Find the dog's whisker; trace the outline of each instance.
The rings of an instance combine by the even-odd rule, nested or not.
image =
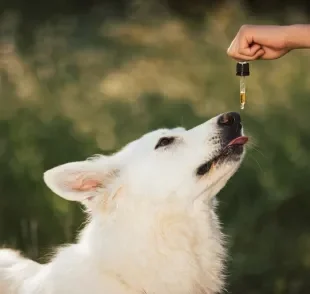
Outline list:
[[[261,150],[260,151],[258,147],[256,147],[252,146],[252,149],[257,152],[261,155],[266,159],[268,159],[268,155],[267,157]]]
[[[255,163],[256,163],[259,168],[261,172],[264,172],[261,166],[254,156],[250,155],[251,159],[253,159]]]

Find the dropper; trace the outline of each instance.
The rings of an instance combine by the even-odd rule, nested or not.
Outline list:
[[[246,84],[245,77],[250,75],[249,64],[248,62],[238,62],[236,66],[236,75],[239,76],[240,76],[240,108],[243,110],[246,102]]]

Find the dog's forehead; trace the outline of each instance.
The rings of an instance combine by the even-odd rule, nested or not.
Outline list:
[[[179,134],[185,131],[185,129],[184,128],[178,127],[179,128],[167,129],[158,129],[154,131],[152,131],[146,134],[139,139],[135,141],[137,147],[138,146],[142,146],[148,144],[152,144],[157,143],[158,140],[163,137],[167,137],[181,135]]]
[[[145,147],[155,143],[159,139],[164,136],[170,136],[172,133],[172,131],[168,129],[157,129],[159,130],[152,131],[133,141],[124,147],[123,151],[134,151],[138,149],[145,148]]]
[[[179,135],[183,132],[187,130],[181,127],[176,127],[178,128],[168,129],[159,129],[152,131],[148,133],[126,145],[122,150],[118,152],[118,156],[127,157],[131,156],[134,154],[140,154],[138,153],[144,150],[148,150],[154,146],[154,148],[156,144],[159,139],[166,136],[175,136]]]
[[[139,139],[136,141],[141,141],[145,142],[149,140],[158,139],[164,136],[167,136],[173,133],[173,129],[159,129],[150,132],[144,135]]]

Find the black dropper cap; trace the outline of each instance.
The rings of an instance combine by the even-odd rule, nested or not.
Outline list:
[[[249,64],[248,62],[238,62],[236,65],[236,75],[239,76],[248,76],[250,75]]]

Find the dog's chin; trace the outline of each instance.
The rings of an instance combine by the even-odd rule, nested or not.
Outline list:
[[[196,172],[198,176],[202,176],[209,172],[212,168],[216,167],[217,168],[223,165],[230,165],[234,166],[234,165],[238,166],[238,164],[242,161],[244,153],[245,153],[245,149],[244,145],[245,145],[248,139],[247,137],[239,137],[229,142],[225,147],[218,151],[217,155],[215,156],[210,160],[204,163],[198,167],[197,172]]]
[[[245,151],[245,149],[243,145],[233,145],[224,149],[224,151],[220,153],[218,157],[213,160],[213,164],[218,165],[229,163],[236,163],[240,161],[241,161],[242,158]]]

